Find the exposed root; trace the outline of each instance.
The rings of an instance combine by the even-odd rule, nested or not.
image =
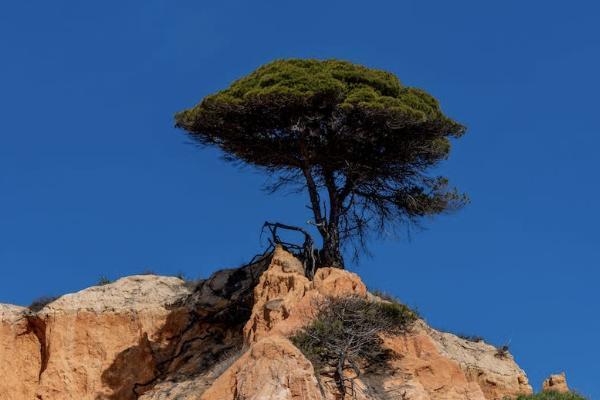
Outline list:
[[[311,235],[305,230],[299,227],[273,222],[266,221],[263,225],[262,230],[267,229],[271,232],[270,246],[280,245],[292,253],[299,259],[302,261],[306,275],[309,279],[313,279],[318,260],[318,252],[314,247],[314,241]],[[283,241],[277,234],[278,229],[282,229],[294,231],[302,233],[304,236],[304,241],[302,245],[299,245]]]

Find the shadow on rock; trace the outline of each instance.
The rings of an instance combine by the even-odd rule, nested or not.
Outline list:
[[[171,383],[175,385],[181,382],[204,379],[207,387],[217,377],[207,372],[226,357],[242,347],[243,341],[242,329],[250,316],[253,303],[253,290],[260,275],[269,265],[272,253],[268,253],[262,256],[256,261],[243,267],[218,271],[208,279],[198,283],[190,295],[174,304],[168,306],[171,311],[164,325],[151,340],[145,333],[138,343],[118,354],[111,366],[102,373],[102,379],[108,394],[96,396],[96,400],[134,400],[147,393],[160,384]]]

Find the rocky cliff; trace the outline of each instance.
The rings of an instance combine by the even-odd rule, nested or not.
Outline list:
[[[301,262],[280,248],[244,268],[218,271],[209,279],[190,285],[177,278],[150,275],[126,277],[108,285],[92,287],[77,293],[65,295],[36,312],[18,306],[0,305],[0,400],[167,400],[171,399],[236,400],[331,400],[340,398],[335,383],[326,376],[317,376],[311,362],[290,341],[288,337],[314,317],[316,300],[325,296],[357,295],[373,301],[381,301],[370,293],[357,275],[341,269],[321,268],[312,280],[306,278]],[[356,397],[361,400],[390,399],[494,400],[532,391],[525,374],[508,353],[499,354],[496,348],[483,342],[472,342],[431,328],[423,321],[418,321],[407,335],[383,337],[386,348],[395,355],[387,366],[364,371],[356,382]]]

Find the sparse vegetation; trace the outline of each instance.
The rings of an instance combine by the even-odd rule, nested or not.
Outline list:
[[[483,342],[485,341],[483,337],[482,336],[465,334],[461,333],[456,333],[456,337],[457,336],[462,339],[472,342],[478,343],[479,342]]]
[[[404,304],[399,298],[392,294],[378,289],[374,289],[369,292],[373,295],[379,298],[385,302],[388,302],[402,307],[407,308],[415,315],[415,319],[422,318],[419,312],[417,307],[413,306],[409,307]]]
[[[150,269],[146,269],[141,272],[140,271],[140,275],[158,275],[154,270]]]
[[[32,312],[37,312],[44,308],[47,305],[51,303],[59,298],[59,296],[42,296],[32,301],[32,303],[28,306],[29,310],[34,311]]]
[[[361,367],[368,367],[377,364],[385,363],[391,355],[383,347],[382,334],[406,334],[419,316],[406,306],[396,302],[369,301],[359,296],[354,295],[345,297],[329,297],[317,304],[317,314],[313,322],[298,332],[290,339],[314,365],[317,374],[328,374],[333,377],[343,400],[348,392],[353,396],[355,395],[354,380],[360,376]]]
[[[547,391],[539,393],[532,395],[522,395],[517,397],[516,400],[587,400],[586,398],[576,393],[560,393],[552,391]]]
[[[112,280],[111,280],[107,277],[103,275],[101,275],[97,283],[97,286],[102,286],[107,285],[112,283]]]
[[[378,289],[370,290],[371,294],[372,294],[378,297],[383,300],[397,303],[398,302],[399,302],[397,298],[389,293]]]
[[[499,346],[497,348],[497,352],[496,350],[495,356],[502,359],[507,357],[509,354],[509,347],[506,343],[505,345]]]

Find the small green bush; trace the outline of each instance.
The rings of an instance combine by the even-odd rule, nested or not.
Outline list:
[[[359,296],[348,296],[346,297],[329,297],[317,304],[317,313],[315,319],[310,324],[299,331],[290,339],[312,363],[318,375],[325,369],[331,369],[343,400],[347,391],[354,394],[354,379],[359,376],[361,367],[367,367],[387,362],[391,354],[383,346],[382,334],[402,334],[408,332],[419,315],[403,304],[387,301],[370,301]],[[344,372],[347,368],[353,370],[355,376],[349,379]]]
[[[523,395],[519,396],[516,400],[586,400],[586,398],[578,394],[574,393],[560,393],[553,391],[547,391],[539,393],[532,395]]]

